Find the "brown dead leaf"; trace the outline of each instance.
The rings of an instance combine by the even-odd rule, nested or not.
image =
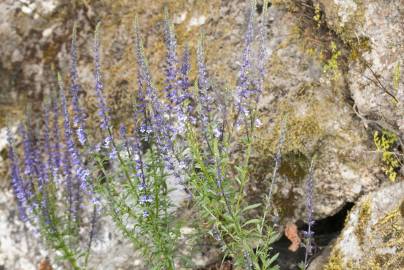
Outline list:
[[[289,247],[288,249],[293,252],[296,252],[300,246],[301,240],[298,234],[298,230],[297,226],[293,223],[287,223],[285,229],[285,235],[292,243]]]

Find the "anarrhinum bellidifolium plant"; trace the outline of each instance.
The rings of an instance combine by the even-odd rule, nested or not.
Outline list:
[[[266,214],[269,210],[270,196],[272,191],[268,192],[267,201],[262,204],[248,204],[245,189],[249,180],[250,158],[256,135],[256,127],[261,124],[258,116],[257,105],[264,86],[266,53],[265,48],[265,17],[263,19],[257,35],[254,34],[255,4],[253,0],[250,7],[238,81],[235,91],[222,102],[213,99],[215,88],[209,81],[207,69],[205,64],[203,44],[201,39],[197,51],[198,79],[195,85],[194,98],[197,102],[195,110],[197,117],[196,125],[188,121],[186,132],[187,142],[190,149],[192,160],[188,185],[205,222],[209,224],[211,233],[221,244],[226,255],[232,258],[237,266],[247,269],[279,269],[274,263],[278,255],[270,254],[272,244],[275,238],[275,234],[271,226],[267,223]],[[249,211],[264,206],[264,215],[260,218],[249,218]],[[258,51],[253,50],[253,44],[256,36],[258,37]],[[235,159],[230,155],[238,155],[238,165],[231,164]],[[239,149],[235,151],[233,142],[238,142]],[[264,3],[264,16],[265,16],[267,3]],[[276,178],[276,168],[274,173]]]
[[[78,101],[78,93],[80,89],[76,66],[76,47],[75,38],[73,38],[71,53],[71,82],[70,93],[73,110],[73,118],[69,110],[68,99],[61,79],[59,75],[59,96],[55,95],[44,104],[42,111],[42,118],[35,119],[32,114],[28,112],[26,121],[18,127],[18,131],[22,141],[23,151],[23,157],[19,158],[16,145],[10,131],[8,131],[9,157],[11,164],[11,170],[12,186],[16,197],[21,220],[52,249],[56,250],[58,256],[69,263],[69,269],[86,269],[94,234],[96,220],[98,215],[99,203],[95,194],[90,170],[85,163],[85,153],[82,146],[86,144],[87,137],[84,131],[84,117]]]
[[[278,269],[273,264],[277,257],[270,254],[274,233],[265,216],[254,219],[249,218],[250,211],[261,206],[260,204],[248,205],[245,192],[249,177],[249,160],[254,143],[256,126],[261,124],[258,118],[257,104],[264,87],[265,67],[265,42],[264,17],[258,35],[254,35],[255,4],[252,0],[237,88],[233,93],[219,100],[220,93],[210,84],[201,38],[197,51],[198,78],[192,87],[189,77],[189,49],[185,47],[181,61],[177,60],[177,45],[173,27],[166,15],[164,35],[167,51],[165,71],[166,75],[164,94],[160,93],[154,85],[144,52],[138,24],[135,23],[135,53],[137,61],[137,76],[138,88],[134,101],[133,124],[128,126],[122,124],[116,127],[113,123],[104,93],[101,72],[99,29],[97,25],[94,45],[95,85],[102,138],[101,142],[89,139],[86,132],[85,117],[78,101],[78,78],[76,68],[75,37],[72,45],[71,93],[74,133],[70,123],[70,116],[62,81],[59,77],[60,93],[60,104],[64,121],[64,143],[59,145],[58,129],[52,136],[52,148],[49,152],[49,163],[56,164],[54,153],[62,153],[63,162],[59,162],[54,185],[44,185],[40,172],[33,177],[37,184],[32,187],[36,195],[26,195],[27,185],[21,178],[17,166],[13,166],[13,182],[23,218],[25,212],[24,207],[35,206],[29,212],[41,227],[47,228],[46,213],[50,210],[59,215],[54,219],[68,230],[54,235],[52,230],[45,230],[44,237],[55,236],[66,244],[53,246],[62,249],[74,268],[78,269],[79,250],[71,246],[77,242],[69,240],[79,235],[82,223],[76,222],[76,213],[81,213],[79,205],[85,195],[94,206],[93,217],[98,213],[97,209],[99,202],[105,203],[108,213],[124,236],[131,240],[150,269],[176,269],[177,261],[180,222],[173,211],[169,182],[174,181],[187,191],[196,203],[200,216],[209,227],[212,234],[222,245],[225,254],[234,258],[236,264],[247,269]],[[53,198],[53,205],[64,205],[66,218],[41,201],[48,201],[44,186],[51,186],[60,191],[51,193],[63,196]],[[236,141],[239,146],[240,164],[232,165],[233,146]],[[269,213],[272,189],[268,193],[267,201],[263,203],[265,213]],[[280,147],[278,147],[274,172],[273,183],[280,163]],[[58,127],[58,110],[54,110],[54,128]],[[46,143],[44,147],[37,150],[39,156],[47,154]],[[257,36],[259,45],[257,51],[253,51],[253,44]],[[13,165],[19,163],[10,150]],[[53,172],[52,165],[45,165],[44,169]],[[45,134],[48,129],[45,110]],[[55,99],[53,103],[56,109],[59,104]],[[93,192],[102,196],[99,201]],[[268,3],[264,1],[264,15]],[[279,144],[283,143],[284,131]]]
[[[168,183],[170,176],[180,183],[184,182],[180,170],[182,162],[174,155],[175,151],[174,139],[178,130],[173,126],[168,117],[172,115],[175,108],[168,103],[163,103],[159,98],[159,94],[152,83],[151,76],[146,59],[143,52],[143,47],[136,18],[135,29],[135,52],[138,66],[137,75],[138,86],[133,113],[133,128],[129,129],[123,123],[117,128],[113,126],[108,106],[103,94],[103,85],[101,75],[100,46],[98,25],[95,37],[95,88],[98,101],[99,114],[101,121],[100,126],[104,139],[102,143],[95,149],[94,158],[104,177],[103,181],[97,185],[97,189],[106,201],[108,213],[113,219],[117,227],[133,244],[136,250],[140,252],[146,266],[150,269],[175,269],[175,263],[180,222],[176,220],[169,194],[170,192]],[[171,27],[167,20],[166,25],[167,34],[171,35]],[[167,80],[176,75],[167,72]],[[179,91],[166,98],[175,98]],[[108,170],[105,164],[110,164],[112,168]],[[185,52],[186,63],[188,60],[188,52]],[[167,92],[172,93],[173,89],[167,88]],[[185,66],[184,74],[188,73]],[[104,152],[104,155],[98,154]]]
[[[95,158],[105,177],[105,182],[99,186],[99,190],[104,196],[109,206],[109,212],[118,227],[142,253],[147,265],[154,269],[175,269],[177,264],[179,229],[180,222],[171,209],[170,192],[168,182],[173,181],[183,186],[195,201],[201,216],[218,235],[226,254],[235,258],[237,264],[249,269],[278,269],[273,264],[277,256],[270,256],[270,246],[274,239],[274,233],[271,227],[267,225],[265,216],[259,219],[247,219],[249,211],[260,206],[259,204],[248,205],[244,191],[248,181],[249,159],[252,149],[255,127],[260,122],[256,116],[258,99],[263,89],[265,70],[265,41],[264,20],[259,32],[259,49],[254,56],[258,59],[256,67],[252,63],[253,59],[252,44],[254,40],[254,12],[255,3],[251,2],[250,14],[246,37],[239,82],[235,93],[219,102],[216,98],[218,94],[210,84],[201,39],[197,51],[198,78],[191,88],[189,76],[189,51],[186,46],[181,61],[178,60],[176,39],[173,27],[166,14],[164,37],[167,50],[165,68],[166,79],[163,93],[159,93],[154,85],[145,55],[137,21],[135,23],[135,53],[137,61],[137,80],[138,86],[134,107],[134,127],[130,131],[123,125],[117,128],[112,126],[107,104],[103,96],[100,68],[98,30],[95,40],[96,91],[99,104],[100,125],[105,137],[103,145],[107,153],[106,158],[96,154]],[[230,165],[230,144],[235,141],[237,135],[241,137],[243,163],[235,167]],[[115,162],[117,170],[108,170],[104,169],[104,162]]]

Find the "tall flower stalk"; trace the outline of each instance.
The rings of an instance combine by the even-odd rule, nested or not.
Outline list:
[[[315,157],[311,161],[308,175],[306,183],[306,202],[307,224],[307,230],[303,232],[304,237],[305,241],[304,245],[305,249],[305,254],[304,263],[302,269],[306,269],[309,265],[309,260],[311,255],[313,255],[313,242],[314,232],[312,228],[314,224],[313,211],[314,213],[313,207],[313,203],[314,181],[314,167]]]
[[[84,126],[83,119],[78,112],[77,88],[76,53],[73,45],[72,62],[72,86],[71,99],[66,95],[61,75],[58,75],[59,89],[59,95],[52,95],[51,99],[46,100],[39,116],[34,118],[31,111],[27,115],[27,119],[19,128],[23,143],[23,163],[18,157],[18,153],[11,132],[8,132],[9,154],[13,187],[19,209],[21,220],[29,224],[34,234],[38,234],[47,244],[49,248],[57,250],[69,265],[69,269],[86,269],[91,248],[96,219],[96,213],[83,210],[87,207],[97,209],[95,196],[89,168],[85,164],[85,151],[81,147],[85,141],[83,135],[74,136],[74,130],[72,126],[70,105],[73,109],[73,124],[77,131]],[[88,243],[83,245],[83,241]]]
[[[180,225],[183,221],[178,219],[171,196],[171,186],[179,187],[189,192],[204,223],[213,233],[223,247],[224,256],[232,256],[236,265],[248,269],[278,269],[275,263],[276,257],[270,247],[276,235],[264,215],[260,218],[251,218],[252,212],[263,208],[262,204],[249,204],[246,193],[250,178],[250,158],[253,151],[258,115],[257,105],[260,94],[264,91],[265,65],[265,21],[261,24],[258,51],[253,50],[257,38],[255,28],[255,2],[251,0],[238,81],[230,99],[222,102],[214,97],[220,96],[218,89],[211,83],[206,61],[202,34],[196,49],[196,62],[197,74],[193,89],[190,74],[190,48],[186,45],[180,58],[177,53],[178,46],[174,28],[165,10],[164,33],[166,53],[164,89],[161,93],[154,84],[145,54],[139,26],[136,18],[135,27],[134,50],[137,66],[137,89],[134,97],[133,112],[133,121],[124,121],[118,125],[108,106],[103,80],[100,23],[96,27],[94,39],[94,90],[98,108],[100,137],[91,134],[86,122],[85,109],[79,102],[80,90],[75,26],[71,48],[70,91],[66,93],[62,75],[58,76],[59,92],[43,110],[43,119],[37,131],[27,124],[20,129],[23,140],[24,158],[20,161],[11,135],[9,136],[12,185],[17,199],[21,219],[34,225],[53,248],[61,252],[74,270],[87,268],[91,246],[94,240],[95,224],[101,212],[101,202],[121,233],[132,242],[136,250],[140,251],[148,269],[160,269],[173,270],[180,267],[179,249]],[[275,177],[280,163],[280,148],[276,156]],[[264,15],[269,2],[264,1]],[[280,146],[284,141],[284,131],[280,140]],[[239,142],[240,147],[234,148],[235,142]],[[83,238],[88,242],[82,246]],[[199,230],[208,233],[203,227]]]
[[[175,253],[178,229],[175,225],[173,212],[168,211],[171,207],[167,179],[171,176],[180,177],[176,170],[176,160],[173,153],[173,143],[174,125],[164,116],[171,109],[161,101],[152,80],[145,56],[138,26],[135,26],[135,55],[138,63],[137,78],[138,86],[133,114],[135,119],[133,130],[129,131],[122,122],[117,129],[112,125],[106,100],[103,94],[103,83],[101,79],[100,42],[99,26],[96,30],[94,48],[96,92],[98,103],[99,115],[101,119],[101,130],[105,132],[104,149],[110,153],[106,157],[102,155],[102,148],[99,153],[94,153],[94,158],[104,177],[104,182],[97,184],[97,189],[107,201],[107,212],[113,219],[118,229],[132,242],[136,249],[141,251],[146,264],[152,269],[175,269]],[[104,165],[106,160],[114,170],[108,170]]]
[[[261,206],[261,204],[248,204],[245,191],[249,181],[250,159],[255,137],[255,124],[257,117],[256,105],[257,99],[253,98],[257,88],[263,92],[264,72],[260,72],[256,76],[263,76],[258,79],[259,85],[255,85],[251,72],[255,69],[264,70],[265,66],[261,59],[253,59],[252,43],[255,39],[254,32],[255,2],[251,1],[249,12],[249,16],[238,82],[234,96],[234,100],[228,103],[222,103],[212,100],[212,91],[207,74],[203,50],[203,39],[199,42],[197,53],[198,77],[197,92],[199,97],[197,106],[198,120],[198,126],[187,124],[187,141],[190,149],[193,162],[190,178],[190,188],[198,206],[204,217],[215,231],[216,239],[220,239],[226,254],[234,259],[236,265],[248,269],[278,269],[273,263],[277,256],[270,253],[270,246],[274,239],[274,233],[270,225],[266,223],[265,216],[258,219],[249,219],[249,212]],[[240,161],[236,166],[231,165],[232,155],[232,143],[237,140],[241,140]],[[232,121],[238,129],[237,133],[233,132]],[[259,67],[254,67],[253,61],[260,63]],[[234,119],[230,118],[235,115]]]

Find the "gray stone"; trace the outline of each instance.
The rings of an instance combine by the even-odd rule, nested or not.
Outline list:
[[[400,182],[382,187],[381,189],[364,196],[360,199],[349,215],[344,228],[332,250],[328,264],[329,268],[323,269],[370,269],[373,267],[382,267],[382,269],[401,269],[404,265],[404,218],[402,209],[404,208],[404,182]],[[336,265],[341,268],[331,268],[332,265]]]

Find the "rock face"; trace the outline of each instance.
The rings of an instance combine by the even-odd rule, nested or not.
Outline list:
[[[371,127],[385,128],[402,137],[404,130],[404,92],[402,83],[393,83],[396,77],[403,78],[403,8],[400,0],[387,1],[367,0],[358,1],[346,0],[283,1],[274,0],[269,10],[267,29],[269,37],[266,48],[269,55],[267,66],[267,84],[259,106],[263,123],[252,160],[252,183],[249,188],[251,199],[261,202],[269,187],[273,166],[273,157],[279,136],[280,124],[287,114],[286,141],[282,148],[282,163],[275,187],[274,203],[283,224],[305,220],[305,197],[304,186],[311,158],[316,157],[314,200],[314,215],[317,219],[333,215],[348,202],[355,202],[361,196],[377,189],[381,179],[387,179],[381,172],[381,164],[372,141]],[[88,115],[95,115],[92,57],[92,35],[97,22],[102,21],[103,68],[107,97],[113,113],[123,119],[131,119],[131,97],[136,86],[135,67],[132,41],[134,16],[138,14],[146,49],[156,84],[162,86],[164,49],[162,31],[163,5],[166,1],[137,1],[4,0],[0,4],[0,157],[0,269],[35,269],[40,260],[47,255],[43,246],[25,228],[18,220],[8,178],[3,128],[8,120],[20,120],[22,112],[28,103],[35,109],[44,97],[56,90],[55,75],[58,70],[67,78],[69,71],[68,54],[73,23],[78,25],[79,71],[81,85],[80,100],[87,105]],[[206,37],[207,60],[210,75],[219,90],[235,87],[246,20],[246,0],[204,1],[181,0],[168,2],[181,49],[186,41],[190,45],[194,59],[199,30],[203,27]],[[142,269],[140,260],[135,259],[130,244],[117,234],[112,222],[106,219],[101,222],[91,263],[97,269]],[[374,232],[372,226],[395,211],[395,201],[381,201],[389,212],[378,212],[376,199],[377,193],[372,193],[369,206],[362,211],[372,217],[360,226],[361,205],[356,208],[356,220],[352,218],[352,228],[361,227],[365,237]],[[342,251],[345,245],[333,250],[333,258],[347,258],[342,262],[347,263],[351,258]],[[315,17],[316,4],[323,15],[321,20],[326,26],[318,27]],[[199,265],[205,264],[211,259],[198,255]],[[393,186],[380,190],[386,194],[393,191]],[[262,11],[262,1],[258,1],[257,12]],[[190,76],[195,77],[195,62]],[[90,117],[91,125],[97,125],[96,120]],[[339,49],[346,59],[338,56]]]
[[[360,113],[373,120],[378,120],[385,129],[395,129],[403,139],[404,125],[404,86],[402,82],[404,71],[402,67],[404,60],[403,56],[404,30],[403,24],[404,16],[404,8],[401,0],[394,0],[387,3],[382,1],[368,0],[357,1],[349,0],[345,1],[335,0],[315,0],[323,8],[328,26],[332,29],[348,44],[355,50],[361,53],[361,57],[352,61],[347,75],[350,91]]]
[[[268,184],[272,174],[271,160],[278,141],[280,123],[287,115],[286,138],[283,147],[283,159],[274,195],[275,202],[279,207],[280,216],[293,221],[304,220],[305,206],[304,186],[311,158],[316,154],[315,186],[314,195],[315,199],[314,210],[316,218],[323,218],[334,214],[348,202],[353,202],[362,194],[376,188],[378,181],[375,175],[377,171],[377,158],[365,157],[364,153],[370,150],[367,144],[368,137],[360,123],[352,114],[352,108],[346,97],[345,83],[342,77],[332,77],[323,71],[323,63],[316,54],[308,54],[308,47],[318,50],[313,44],[305,44],[298,29],[304,23],[294,14],[288,12],[284,6],[276,6],[270,9],[270,39],[268,45],[271,55],[268,66],[268,79],[270,87],[263,95],[260,107],[263,123],[269,123],[261,127],[261,139],[257,143],[255,158],[254,162],[258,163],[256,179],[262,186]]]
[[[328,262],[323,269],[329,270],[348,269],[402,269],[404,266],[404,217],[403,213],[404,203],[404,182],[400,182],[380,189],[367,195],[362,198],[350,213],[344,229],[334,245]]]

